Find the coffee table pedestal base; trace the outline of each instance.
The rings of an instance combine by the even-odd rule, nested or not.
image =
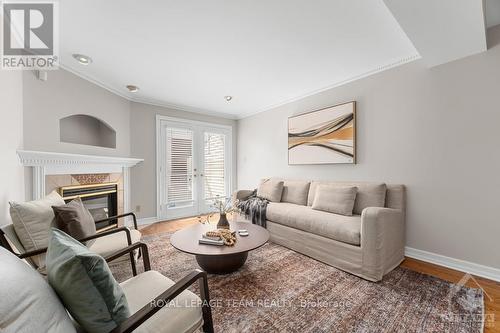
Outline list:
[[[248,256],[248,252],[242,252],[240,253],[224,255],[195,255],[196,259],[200,267],[208,273],[215,274],[227,274],[235,271],[242,267],[246,261]]]

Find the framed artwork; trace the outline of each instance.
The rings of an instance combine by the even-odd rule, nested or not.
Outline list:
[[[294,116],[288,118],[288,165],[307,164],[341,164],[339,163],[355,164],[356,160],[356,101],[350,102]]]

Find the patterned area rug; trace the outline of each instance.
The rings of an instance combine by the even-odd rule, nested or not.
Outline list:
[[[484,307],[482,290],[458,286],[430,276],[398,267],[378,283],[369,282],[273,243],[269,243],[250,253],[247,261],[240,271],[227,275],[209,275],[209,291],[214,304],[213,315],[216,332],[438,332],[482,332],[482,319]],[[176,281],[198,266],[193,256],[179,252],[169,244],[170,233],[143,237],[149,248],[152,268]],[[119,282],[132,276],[129,263],[112,264],[111,269]],[[197,293],[197,286],[191,289]]]

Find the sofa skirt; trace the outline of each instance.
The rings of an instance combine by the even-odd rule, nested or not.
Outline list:
[[[297,229],[282,225],[271,221],[267,221],[267,228],[270,233],[270,241],[283,246],[327,264],[370,281],[379,281],[383,277],[375,272],[371,272],[368,268],[363,265],[363,252],[361,246],[352,245],[334,240]],[[400,264],[405,257],[402,257],[385,269],[384,272],[389,272]]]

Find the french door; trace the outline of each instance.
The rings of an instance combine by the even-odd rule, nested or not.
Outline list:
[[[158,159],[158,178],[159,184],[158,217],[162,219],[171,219],[201,214],[209,212],[214,199],[218,197],[224,198],[229,196],[231,192],[231,129],[227,127],[199,122],[191,122],[164,117],[159,117],[157,121]]]

